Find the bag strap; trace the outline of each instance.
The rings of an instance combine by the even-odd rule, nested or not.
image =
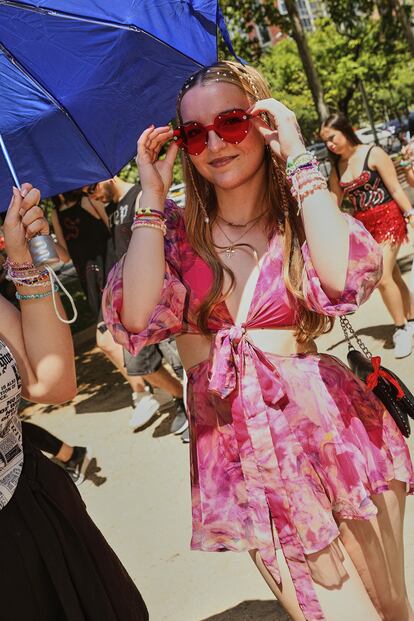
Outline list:
[[[367,358],[371,360],[372,354],[361,339],[354,330],[351,323],[346,316],[339,316],[340,324],[344,334],[346,340],[348,344],[348,350],[355,349],[351,339],[354,339],[358,345],[361,351],[365,354]]]

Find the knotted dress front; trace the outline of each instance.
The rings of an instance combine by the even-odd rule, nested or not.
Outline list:
[[[209,551],[243,551],[258,549],[270,573],[280,582],[275,549],[281,548],[288,564],[299,602],[307,621],[322,621],[324,616],[314,589],[305,555],[322,550],[339,536],[336,518],[371,519],[377,510],[370,496],[387,490],[389,480],[398,479],[414,490],[414,475],[407,447],[392,418],[372,393],[335,357],[316,353],[282,356],[268,353],[255,346],[249,338],[248,329],[286,327],[295,325],[299,310],[286,288],[282,275],[283,237],[276,232],[260,262],[260,271],[245,324],[235,325],[225,303],[221,301],[212,311],[208,324],[213,337],[210,358],[188,369],[188,412],[190,421],[193,528],[192,549]],[[171,201],[166,201],[167,235],[165,239],[166,272],[162,296],[149,321],[147,329],[139,334],[128,333],[121,323],[123,259],[111,272],[104,295],[104,318],[116,341],[134,353],[150,343],[155,343],[174,335],[199,333],[196,323],[197,310],[211,287],[212,275],[210,268],[188,243],[183,212]],[[350,234],[349,260],[345,288],[339,300],[330,300],[324,292],[312,263],[306,241],[302,247],[304,260],[303,287],[308,307],[321,314],[336,316],[353,312],[370,295],[381,275],[381,250],[360,222],[345,215],[348,221]]]

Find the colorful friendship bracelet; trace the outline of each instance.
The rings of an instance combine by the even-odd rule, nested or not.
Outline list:
[[[299,168],[319,166],[319,163],[312,152],[307,151],[294,157],[288,157],[286,167],[287,174],[290,176],[296,170]]]
[[[48,291],[40,293],[28,294],[21,294],[17,292],[16,292],[15,296],[19,301],[24,300],[22,301],[33,300],[37,300],[46,298],[52,295],[53,292],[56,293],[59,291],[59,288],[55,283],[52,288]]]
[[[138,207],[135,212],[136,216],[157,216],[163,220],[167,219],[164,213],[158,210],[149,207],[145,208]]]

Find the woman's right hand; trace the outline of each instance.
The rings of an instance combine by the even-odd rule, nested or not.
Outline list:
[[[3,227],[4,231],[5,243],[6,252],[11,261],[18,263],[32,262],[28,244],[29,240],[38,234],[43,235],[49,235],[49,226],[42,209],[39,205],[40,197],[40,191],[28,183],[23,183],[19,192],[18,188],[13,188],[13,196],[5,218]]]
[[[140,181],[143,193],[147,196],[152,196],[159,200],[163,204],[172,182],[173,174],[173,165],[178,152],[178,148],[174,140],[169,146],[165,158],[161,160],[158,159],[161,148],[173,137],[173,130],[168,126],[159,127],[157,128],[152,125],[143,132],[138,140],[136,161],[138,168]]]

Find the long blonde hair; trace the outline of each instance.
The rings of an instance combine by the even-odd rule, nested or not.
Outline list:
[[[296,200],[292,196],[286,174],[284,161],[266,146],[264,160],[266,185],[264,194],[266,205],[266,227],[270,238],[278,229],[284,237],[283,276],[287,289],[296,300],[299,308],[296,335],[298,341],[302,342],[329,331],[333,325],[332,319],[309,310],[305,304],[302,286],[303,259],[300,247],[305,238],[303,224],[298,212]],[[213,307],[227,297],[231,292],[235,283],[235,277],[231,269],[224,264],[217,253],[214,245],[211,226],[217,214],[217,202],[213,185],[200,175],[188,156],[183,152],[184,179],[186,186],[185,217],[188,240],[195,251],[211,267],[213,275],[213,284],[209,293],[200,306],[197,319],[198,326],[202,333],[208,334],[207,322]],[[212,66],[204,68],[189,78],[185,83],[179,95],[177,103],[177,119],[182,124],[181,109],[181,102],[184,95],[194,86],[207,84],[213,82],[224,82],[238,86],[247,96],[251,103],[272,97],[269,88],[261,74],[253,68],[231,61],[221,61]],[[230,288],[223,295],[224,271],[228,274],[230,281]],[[272,128],[276,128],[273,120],[268,114],[266,120]]]

